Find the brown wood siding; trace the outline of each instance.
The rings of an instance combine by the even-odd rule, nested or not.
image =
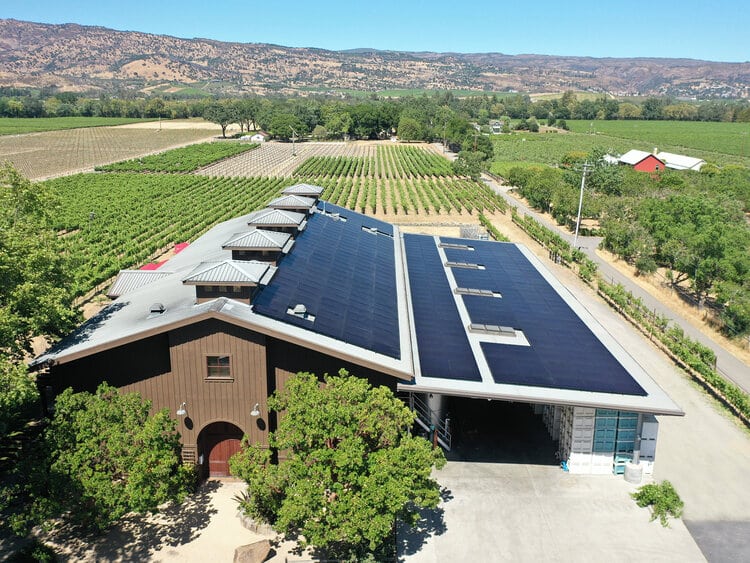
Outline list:
[[[187,404],[187,417],[179,422],[184,445],[196,445],[200,431],[213,422],[229,422],[237,426],[255,442],[267,443],[268,423],[265,336],[216,320],[208,320],[170,332],[169,336],[173,378],[172,386],[174,409],[184,400]],[[230,355],[232,380],[213,380],[206,377],[206,358],[210,355]],[[260,417],[256,418],[249,415],[255,403],[259,403]]]
[[[197,302],[200,303],[222,297],[230,298],[249,304],[252,295],[257,288],[249,286],[239,286],[239,292],[234,291],[234,286],[228,286],[206,285],[208,286],[196,285],[196,294]]]
[[[57,365],[52,368],[50,380],[55,396],[70,386],[75,392],[85,391],[94,392],[100,383],[105,381],[114,386],[119,387],[141,383],[147,389],[149,380],[169,374],[171,370],[169,350],[169,342],[167,334],[161,334],[130,343],[101,353],[81,358],[68,363]],[[153,398],[140,389],[145,398]]]
[[[126,392],[139,392],[144,398],[152,401],[154,412],[166,407],[178,422],[177,427],[187,451],[195,451],[199,432],[211,422],[230,422],[249,435],[251,441],[267,444],[268,424],[267,395],[267,366],[264,336],[242,328],[216,320],[208,320],[53,367],[49,378],[55,395],[68,387],[73,387],[75,391],[94,391],[101,381],[107,381]],[[232,380],[206,380],[206,359],[208,355],[231,355]],[[177,417],[176,411],[183,401],[187,403],[187,417]],[[252,417],[250,413],[255,403],[259,403],[260,417]]]
[[[277,339],[267,338],[267,350],[269,362],[269,392],[283,388],[287,380],[293,375],[301,371],[311,372],[322,378],[324,374],[336,374],[343,368],[353,375],[367,379],[374,386],[384,385],[395,392],[398,379],[394,377],[345,361]]]

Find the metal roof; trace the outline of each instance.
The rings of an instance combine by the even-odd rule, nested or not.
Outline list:
[[[249,231],[242,233],[234,233],[231,238],[222,245],[222,249],[239,250],[282,250],[291,238],[291,234],[254,228]]]
[[[324,190],[324,188],[305,183],[299,183],[285,188],[281,193],[285,195],[289,195],[308,196],[316,198],[320,197]]]
[[[270,209],[268,208],[251,213],[247,218],[247,224],[251,226],[264,226],[268,227],[273,226],[293,226],[300,227],[305,220],[305,215],[301,213],[278,209]]]
[[[116,298],[129,292],[149,284],[159,279],[169,276],[172,272],[160,270],[121,270],[117,276],[107,295],[109,298]]]
[[[277,269],[265,262],[225,260],[221,262],[202,262],[186,277],[182,280],[184,284],[193,285],[230,285],[258,285],[269,279]]]
[[[668,168],[680,170],[692,170],[699,171],[705,162],[705,160],[688,156],[665,152],[661,152],[657,154],[658,158],[663,161]]]
[[[281,209],[307,209],[312,208],[315,203],[315,199],[296,195],[283,195],[274,199],[267,204],[267,207]]]
[[[531,252],[516,244],[401,234],[396,226],[320,201],[305,230],[278,269],[263,263],[230,261],[231,252],[220,248],[249,221],[247,215],[217,225],[164,265],[172,274],[130,291],[31,363],[66,362],[211,317],[401,378],[400,389],[517,401],[587,406],[666,414],[683,414],[643,369]],[[252,304],[221,298],[196,305],[195,283],[240,285],[244,282],[262,285]],[[450,261],[481,263],[485,269],[447,268]],[[164,305],[164,312],[154,316],[149,310],[155,302]],[[294,316],[296,305],[304,305],[309,316]],[[456,292],[458,287],[492,292],[488,294]]]
[[[632,149],[624,154],[619,158],[619,162],[630,165],[635,165],[637,164],[649,156],[652,156],[652,153],[640,150]]]

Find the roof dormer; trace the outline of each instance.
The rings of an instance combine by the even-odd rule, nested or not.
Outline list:
[[[289,233],[253,228],[245,233],[234,233],[229,240],[222,245],[222,250],[230,250],[232,254],[232,260],[238,260],[243,261],[254,260],[271,263],[276,265],[283,254],[288,253],[294,243],[293,237]]]
[[[250,304],[259,287],[268,284],[278,268],[264,262],[227,260],[222,262],[204,262],[200,264],[181,282],[185,285],[196,285],[196,302],[200,303],[222,297],[230,298],[244,303]]]
[[[267,205],[269,208],[302,213],[306,216],[310,214],[317,199],[295,195],[283,195],[274,199]]]
[[[293,236],[304,229],[307,223],[305,214],[292,211],[288,211],[279,209],[266,208],[252,213],[248,216],[248,226],[259,228],[266,230],[288,233]]]
[[[311,198],[316,202],[321,196],[324,190],[323,187],[313,185],[305,183],[299,183],[284,189],[281,193],[284,195],[292,195]]]

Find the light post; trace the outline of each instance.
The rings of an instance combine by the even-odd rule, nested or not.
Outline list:
[[[579,201],[577,217],[575,233],[574,240],[574,248],[578,249],[577,242],[581,219],[583,197],[585,185],[586,173],[590,170],[590,166],[587,161],[583,166]]]
[[[291,128],[292,134],[292,148],[293,146],[292,156],[296,156],[295,140],[297,134],[294,128],[290,125],[289,126],[290,130]]]

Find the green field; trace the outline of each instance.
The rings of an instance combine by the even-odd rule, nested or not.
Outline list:
[[[202,167],[256,148],[260,145],[256,143],[239,143],[231,141],[195,144],[171,150],[161,153],[96,167],[95,171],[118,172],[150,172],[163,173],[167,172],[176,173],[192,172]]]
[[[735,164],[750,167],[750,124],[734,123],[655,121],[605,121],[569,120],[571,132],[545,133],[518,132],[508,135],[491,136],[495,149],[494,161],[491,170],[500,175],[509,168],[509,162],[528,162],[558,165],[565,154],[574,151],[590,152],[593,148],[601,148],[612,154],[622,154],[633,148],[650,152],[657,146],[659,150],[697,157],[720,166]]]
[[[147,121],[154,121],[154,119],[126,118],[84,117],[59,117],[57,118],[0,118],[0,135],[10,135],[26,133],[93,127],[122,125],[131,123]]]
[[[678,149],[687,154],[689,150],[697,150],[706,153],[714,153],[744,157],[750,157],[750,123],[699,122],[681,121],[660,121],[620,120],[612,121],[568,120],[567,124],[574,133],[588,133],[591,128],[596,136],[600,136],[646,142],[652,145],[649,150],[657,147],[661,150]]]
[[[520,162],[526,162],[547,164],[553,166],[559,164],[565,154],[574,151],[588,152],[595,148],[600,147],[609,152],[616,153],[623,153],[632,148],[641,148],[646,150],[647,144],[642,143],[634,145],[632,142],[614,137],[574,133],[539,133],[520,132],[512,134],[491,136],[495,152],[495,163]]]
[[[190,175],[162,174],[155,175],[111,173],[107,174],[80,174],[47,181],[60,199],[60,207],[55,216],[55,229],[64,234],[64,241],[76,265],[73,273],[77,292],[81,294],[125,268],[137,267],[152,257],[156,251],[176,242],[192,241],[218,222],[261,208],[291,181],[283,178],[220,178]]]

